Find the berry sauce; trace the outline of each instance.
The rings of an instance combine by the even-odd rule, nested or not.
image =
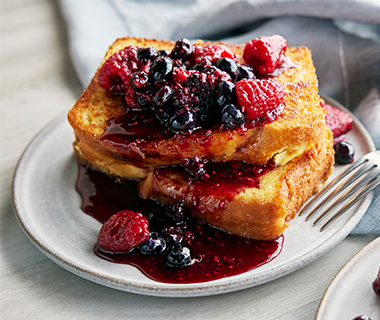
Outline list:
[[[190,266],[179,268],[170,267],[166,265],[166,252],[153,255],[144,255],[136,248],[125,254],[114,254],[102,251],[95,243],[94,250],[95,254],[101,258],[112,262],[132,265],[136,267],[148,277],[156,281],[167,283],[200,283],[236,275],[252,270],[273,260],[281,251],[284,240],[283,236],[271,241],[262,241],[250,240],[234,236],[194,219],[187,228],[186,232],[189,232],[192,236],[183,240],[185,245],[191,250],[193,262]],[[104,174],[90,169],[80,163],[76,188],[82,199],[82,210],[102,223],[106,221],[115,213],[121,210],[132,210],[140,212],[147,216],[154,210],[162,210],[162,206],[152,201],[144,200],[139,197],[137,187],[138,181],[126,181],[122,184],[116,182]],[[156,226],[150,224],[149,228],[154,230]]]

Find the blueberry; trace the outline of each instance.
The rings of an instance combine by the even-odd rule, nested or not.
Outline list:
[[[165,80],[169,81],[172,75],[173,69],[173,62],[170,58],[164,57],[163,58],[159,58],[153,62],[151,66],[150,73],[150,78],[153,83],[160,83]]]
[[[221,82],[214,88],[211,99],[213,104],[221,108],[222,107],[228,103],[234,103],[236,99],[235,85],[230,81],[225,81]]]
[[[178,226],[172,226],[168,225],[163,228],[161,232],[165,238],[168,243],[180,243],[182,240],[184,235],[184,231],[182,227]]]
[[[142,48],[138,49],[137,54],[137,58],[140,60],[149,60],[154,61],[160,55],[157,49],[153,47],[148,47],[146,48]]]
[[[193,262],[193,258],[192,260],[190,249],[186,247],[179,243],[175,243],[170,249],[166,257],[166,263],[169,267],[173,267],[177,268],[184,267],[191,265]]]
[[[131,80],[131,84],[134,90],[138,92],[146,91],[148,90],[150,85],[148,76],[145,72],[141,71],[138,71],[133,73],[130,82]]]
[[[192,131],[197,125],[197,115],[194,110],[188,109],[186,108],[175,113],[168,121],[168,125],[170,130],[175,133],[185,132]]]
[[[348,164],[352,162],[354,158],[355,151],[353,145],[346,141],[339,141],[341,142],[337,142],[334,146],[335,156],[335,162],[339,164]]]
[[[215,62],[215,66],[221,70],[227,72],[231,77],[231,78],[233,81],[237,79],[238,75],[238,67],[237,63],[233,60],[229,58],[220,58]]]
[[[243,113],[241,112],[240,108],[236,106],[233,104],[226,104],[220,112],[221,120],[226,126],[230,128],[237,127],[241,125],[245,122],[245,117]]]
[[[166,243],[164,238],[160,236],[157,232],[151,232],[149,236],[148,240],[147,240],[139,246],[139,249],[142,254],[148,255],[152,255],[157,254],[165,250],[166,246]]]
[[[256,79],[256,77],[254,73],[252,68],[248,66],[239,66],[238,69],[238,76],[236,81],[239,81],[243,79]]]
[[[171,52],[171,57],[174,59],[180,59],[184,61],[188,60],[191,56],[193,52],[193,47],[190,41],[189,40],[184,38],[177,41],[176,42]]]
[[[172,90],[171,87],[167,85],[163,85],[156,94],[153,99],[154,104],[158,107],[163,107],[166,105],[170,98],[173,92],[173,88]]]

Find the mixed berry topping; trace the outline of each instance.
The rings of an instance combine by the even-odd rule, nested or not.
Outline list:
[[[339,164],[348,164],[352,162],[353,162],[354,158],[355,152],[354,148],[352,144],[348,142],[343,140],[338,142],[334,144],[335,158],[335,162]]]
[[[124,211],[120,211],[112,216],[102,227],[98,236],[98,244],[101,250],[114,253],[123,253],[128,252],[136,246],[140,245],[149,239],[149,224],[147,218],[140,213],[132,211],[126,210]]]
[[[113,95],[124,96],[126,108],[135,111],[143,111],[142,118],[150,117],[161,124],[165,129],[175,134],[185,134],[204,127],[218,126],[222,129],[228,129],[249,124],[256,125],[261,123],[257,119],[278,107],[278,112],[266,117],[267,122],[272,120],[282,112],[281,104],[284,97],[284,88],[279,82],[272,80],[256,80],[256,78],[274,70],[284,55],[286,44],[281,36],[274,36],[267,39],[258,38],[258,42],[267,44],[267,53],[264,53],[261,46],[253,47],[254,40],[247,44],[244,51],[247,64],[240,64],[237,58],[230,48],[221,44],[199,45],[194,45],[187,39],[178,40],[171,51],[159,51],[152,47],[142,48],[134,46],[127,47],[115,53],[107,59],[99,70],[98,79],[99,85]],[[265,69],[255,67],[263,64],[258,62],[264,54],[270,55],[265,57]],[[248,80],[254,82],[246,84]]]

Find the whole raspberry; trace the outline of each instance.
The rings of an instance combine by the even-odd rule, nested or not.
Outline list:
[[[99,85],[113,94],[124,94],[131,85],[130,81],[133,73],[137,71],[143,71],[148,73],[151,62],[150,60],[138,60],[138,53],[139,47],[129,46],[113,54],[105,61],[100,70],[98,76]]]
[[[98,236],[98,244],[100,249],[108,252],[119,253],[128,252],[133,248],[145,242],[149,237],[149,227],[147,218],[140,213],[126,210],[127,211],[120,211],[113,215],[102,227]]]
[[[282,61],[284,52],[285,52],[287,46],[287,42],[282,36],[276,35],[265,37],[259,37],[258,39],[254,39],[246,44],[243,54],[243,59],[257,72],[264,75],[270,73],[274,72],[278,65]]]
[[[235,84],[235,88],[238,102],[242,109],[247,121],[252,121],[277,108],[282,102],[285,95],[285,88],[277,79],[264,80],[248,79],[244,79]]]
[[[351,129],[352,124],[353,120],[351,116],[345,112],[328,104],[321,104],[321,105],[326,111],[325,121],[327,126],[328,126],[333,133],[334,138],[335,138],[345,133]]]
[[[237,59],[233,52],[232,53],[231,49],[223,45],[208,45],[204,46],[194,46],[194,51],[191,57],[191,59],[190,64],[193,65],[198,63],[204,60],[208,61],[209,65],[217,61],[218,59],[223,58],[230,58],[234,60],[235,61],[237,61]]]

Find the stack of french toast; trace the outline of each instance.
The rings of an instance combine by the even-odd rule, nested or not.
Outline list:
[[[139,180],[138,186],[141,197],[154,200],[164,205],[170,205],[182,201],[191,210],[193,215],[226,232],[251,239],[268,240],[279,237],[307,199],[318,191],[331,174],[334,162],[332,133],[325,125],[325,111],[321,106],[317,79],[310,50],[305,47],[282,47],[276,69],[263,74],[250,60],[246,45],[232,45],[199,41],[190,45],[182,42],[131,38],[121,38],[111,45],[91,82],[68,114],[68,119],[75,132],[74,150],[78,161],[115,179],[120,183],[127,179]],[[261,89],[268,83],[272,84],[281,86],[283,94],[276,110],[271,110],[253,120],[248,113],[256,108],[245,105],[254,92],[252,83],[257,83]],[[208,94],[204,90],[200,93],[188,85],[188,77],[205,83],[210,79],[208,86],[214,95],[220,82],[231,82],[237,88],[233,98],[228,98],[229,108],[217,109],[214,99],[201,100]],[[154,74],[152,70],[165,59],[170,59],[161,68],[169,71],[171,78]],[[231,74],[238,72],[230,59],[240,68],[247,66],[253,75]],[[181,99],[187,103],[185,112],[172,110]],[[186,56],[185,51],[191,47],[199,56]],[[271,95],[261,94],[260,99],[272,99]],[[211,110],[206,118],[202,112],[205,108]],[[147,90],[143,85],[150,80],[150,86]],[[214,114],[222,114],[222,118],[215,119]],[[238,88],[243,88],[243,94],[239,95]]]

